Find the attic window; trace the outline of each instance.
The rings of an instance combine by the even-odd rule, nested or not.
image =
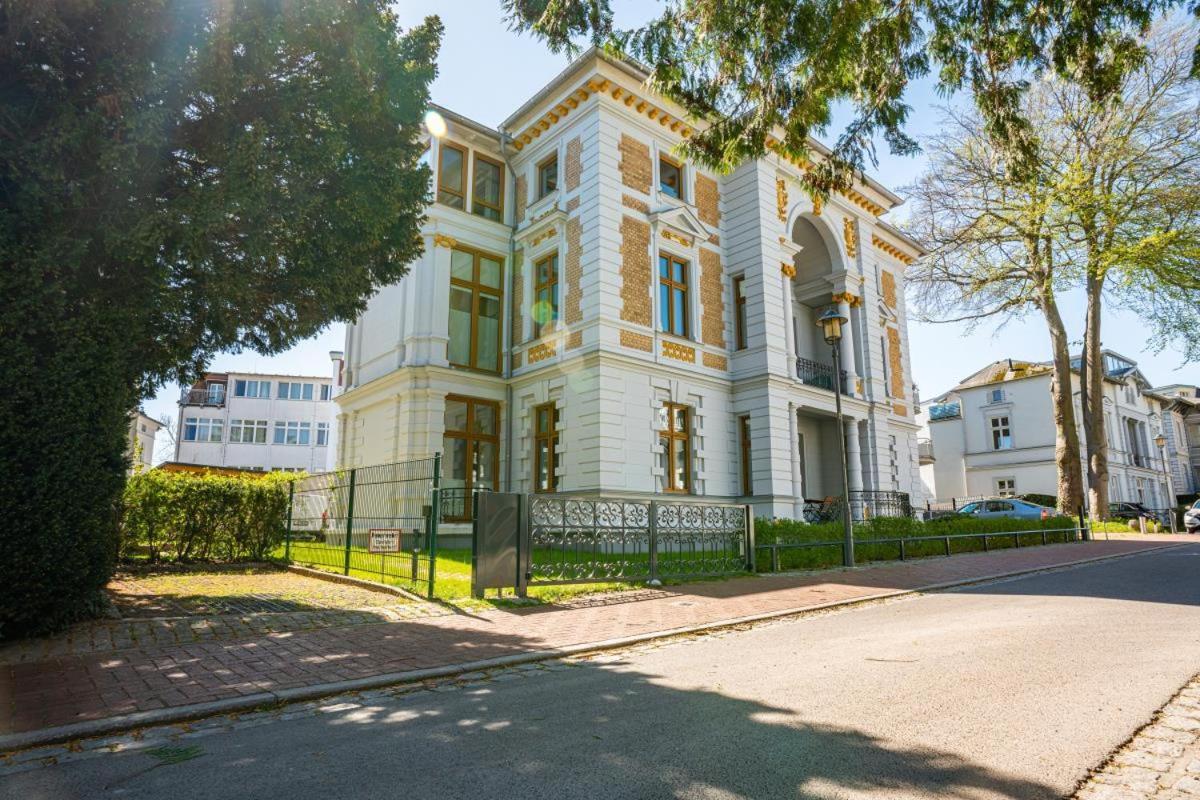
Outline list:
[[[992,389],[989,393],[989,403],[1000,403],[1004,401],[1004,389]]]

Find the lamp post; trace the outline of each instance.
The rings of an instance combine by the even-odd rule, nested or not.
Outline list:
[[[842,326],[847,322],[847,318],[839,314],[836,308],[830,306],[817,321],[817,325],[822,328],[824,341],[831,346],[833,358],[833,386],[835,394],[836,421],[841,459],[843,487],[844,566],[851,567],[855,564],[853,534],[849,488],[849,473],[841,399],[842,391],[839,343],[842,337]]]
[[[1166,477],[1167,491],[1167,506],[1169,518],[1169,525],[1172,532],[1176,531],[1175,514],[1175,496],[1173,488],[1172,472],[1166,458],[1166,438],[1163,432],[1160,431],[1153,440],[1159,449],[1164,472]]]

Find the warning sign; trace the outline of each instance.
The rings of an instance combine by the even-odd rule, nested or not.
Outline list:
[[[401,534],[400,529],[373,528],[369,530],[368,552],[374,553],[400,552]]]

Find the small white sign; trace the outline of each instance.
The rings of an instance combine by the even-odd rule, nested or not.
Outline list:
[[[369,530],[368,552],[373,553],[400,552],[401,534],[400,529],[387,529],[378,528]]]

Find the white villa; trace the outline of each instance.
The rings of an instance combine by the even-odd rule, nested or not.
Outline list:
[[[923,429],[921,471],[927,497],[940,499],[1037,493],[1056,494],[1055,435],[1051,398],[1052,369],[1049,363],[1004,359],[985,366],[930,403],[918,417]],[[1195,387],[1176,386],[1153,389],[1133,360],[1106,349],[1103,407],[1109,450],[1109,493],[1111,502],[1139,502],[1154,510],[1171,507],[1177,496],[1195,493],[1199,475],[1191,462],[1193,449],[1200,456],[1200,415],[1193,416]],[[1073,395],[1078,425],[1083,425],[1077,373],[1073,373]],[[1155,438],[1161,433],[1167,441],[1162,449],[1156,446]],[[1082,451],[1082,429],[1078,433]]]
[[[345,390],[338,398],[338,466],[372,465],[443,453],[445,487],[636,496],[681,492],[711,500],[749,502],[762,517],[798,517],[805,503],[842,492],[838,437],[847,442],[851,491],[920,493],[915,390],[911,382],[904,296],[904,271],[923,251],[880,217],[902,200],[870,179],[820,204],[799,188],[804,165],[774,154],[721,175],[678,160],[673,151],[693,130],[682,109],[648,91],[639,68],[593,50],[581,56],[495,130],[441,108],[447,131],[430,139],[426,159],[435,176],[435,201],[427,213],[424,254],[402,281],[381,290],[346,335]],[[815,321],[831,304],[850,320],[839,350],[844,376],[833,375],[832,353]],[[834,390],[841,389],[847,425],[836,430]]]

